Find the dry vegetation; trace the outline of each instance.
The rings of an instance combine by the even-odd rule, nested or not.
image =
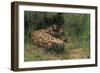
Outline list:
[[[89,49],[87,48],[77,48],[76,46],[72,46],[76,44],[72,43],[67,43],[69,44],[66,43],[64,51],[64,53],[60,54],[58,54],[54,52],[53,53],[51,52],[47,52],[49,53],[45,52],[45,50],[44,49],[36,46],[32,44],[29,45],[29,44],[26,45],[25,54],[25,61],[37,61],[50,60],[63,60],[67,59],[65,60],[70,59],[83,59],[91,57],[90,56]]]

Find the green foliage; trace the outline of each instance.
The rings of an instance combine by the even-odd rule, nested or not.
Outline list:
[[[85,46],[84,47],[86,46],[87,47],[89,48],[90,40],[90,15],[88,14],[76,14],[68,13],[70,14],[65,14],[64,17],[65,22],[64,26],[64,30],[67,37],[70,43],[71,42],[75,42],[73,43],[77,42],[75,43],[81,43],[81,47]]]
[[[25,35],[24,39],[26,44],[25,45],[25,59],[26,61],[35,60],[47,60],[55,58],[56,59],[67,59],[76,58],[71,56],[70,56],[72,52],[73,50],[77,49],[80,53],[77,55],[80,55],[78,58],[85,58],[89,57],[90,51],[90,15],[88,14],[72,13],[64,13],[48,12],[37,12],[29,11],[25,11],[24,14],[24,20],[25,24],[24,29],[25,27],[24,31],[24,35]],[[63,25],[64,29],[64,32],[67,39],[67,42],[65,46],[64,53],[63,55],[58,55],[52,54],[52,57],[51,54],[47,55],[44,54],[42,50],[41,53],[37,54],[42,49],[39,49],[37,50],[36,46],[32,45],[31,36],[32,38],[32,33],[33,31],[42,29],[46,28],[51,25],[54,24],[59,25],[57,26]],[[35,46],[35,49],[33,51],[35,53],[31,53],[32,51],[28,52],[27,50],[29,49],[30,50],[34,48]],[[82,55],[80,54],[81,52],[82,53]],[[81,50],[80,52],[79,50],[81,49]],[[29,46],[28,48],[26,47]],[[67,56],[68,54],[69,56]]]

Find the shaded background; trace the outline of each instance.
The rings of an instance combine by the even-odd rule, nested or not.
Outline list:
[[[47,12],[37,12],[29,11],[25,11],[24,14],[25,29],[24,32],[25,37],[24,38],[25,45],[24,48],[25,46],[25,51],[24,55],[25,55],[24,59],[25,61],[44,60],[55,60],[72,59],[78,59],[89,58],[90,56],[90,15],[88,14],[71,13],[63,13]],[[43,48],[41,48],[37,46],[32,43],[32,32],[37,31],[35,30],[40,30],[48,27],[53,24],[57,24],[58,26],[61,25],[64,27],[64,32],[67,39],[67,43],[65,45],[65,49],[64,54],[54,54],[56,53],[50,54],[52,53],[46,54],[44,53]]]

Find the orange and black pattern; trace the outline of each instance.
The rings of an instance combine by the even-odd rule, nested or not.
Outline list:
[[[62,36],[63,38],[62,34],[64,34],[63,28],[60,26],[59,27],[56,25],[52,25],[47,28],[39,30],[34,31],[32,34],[32,39],[35,45],[39,46],[40,47],[44,48],[48,50],[55,50],[56,52],[60,52],[64,50],[64,39],[61,39]]]

